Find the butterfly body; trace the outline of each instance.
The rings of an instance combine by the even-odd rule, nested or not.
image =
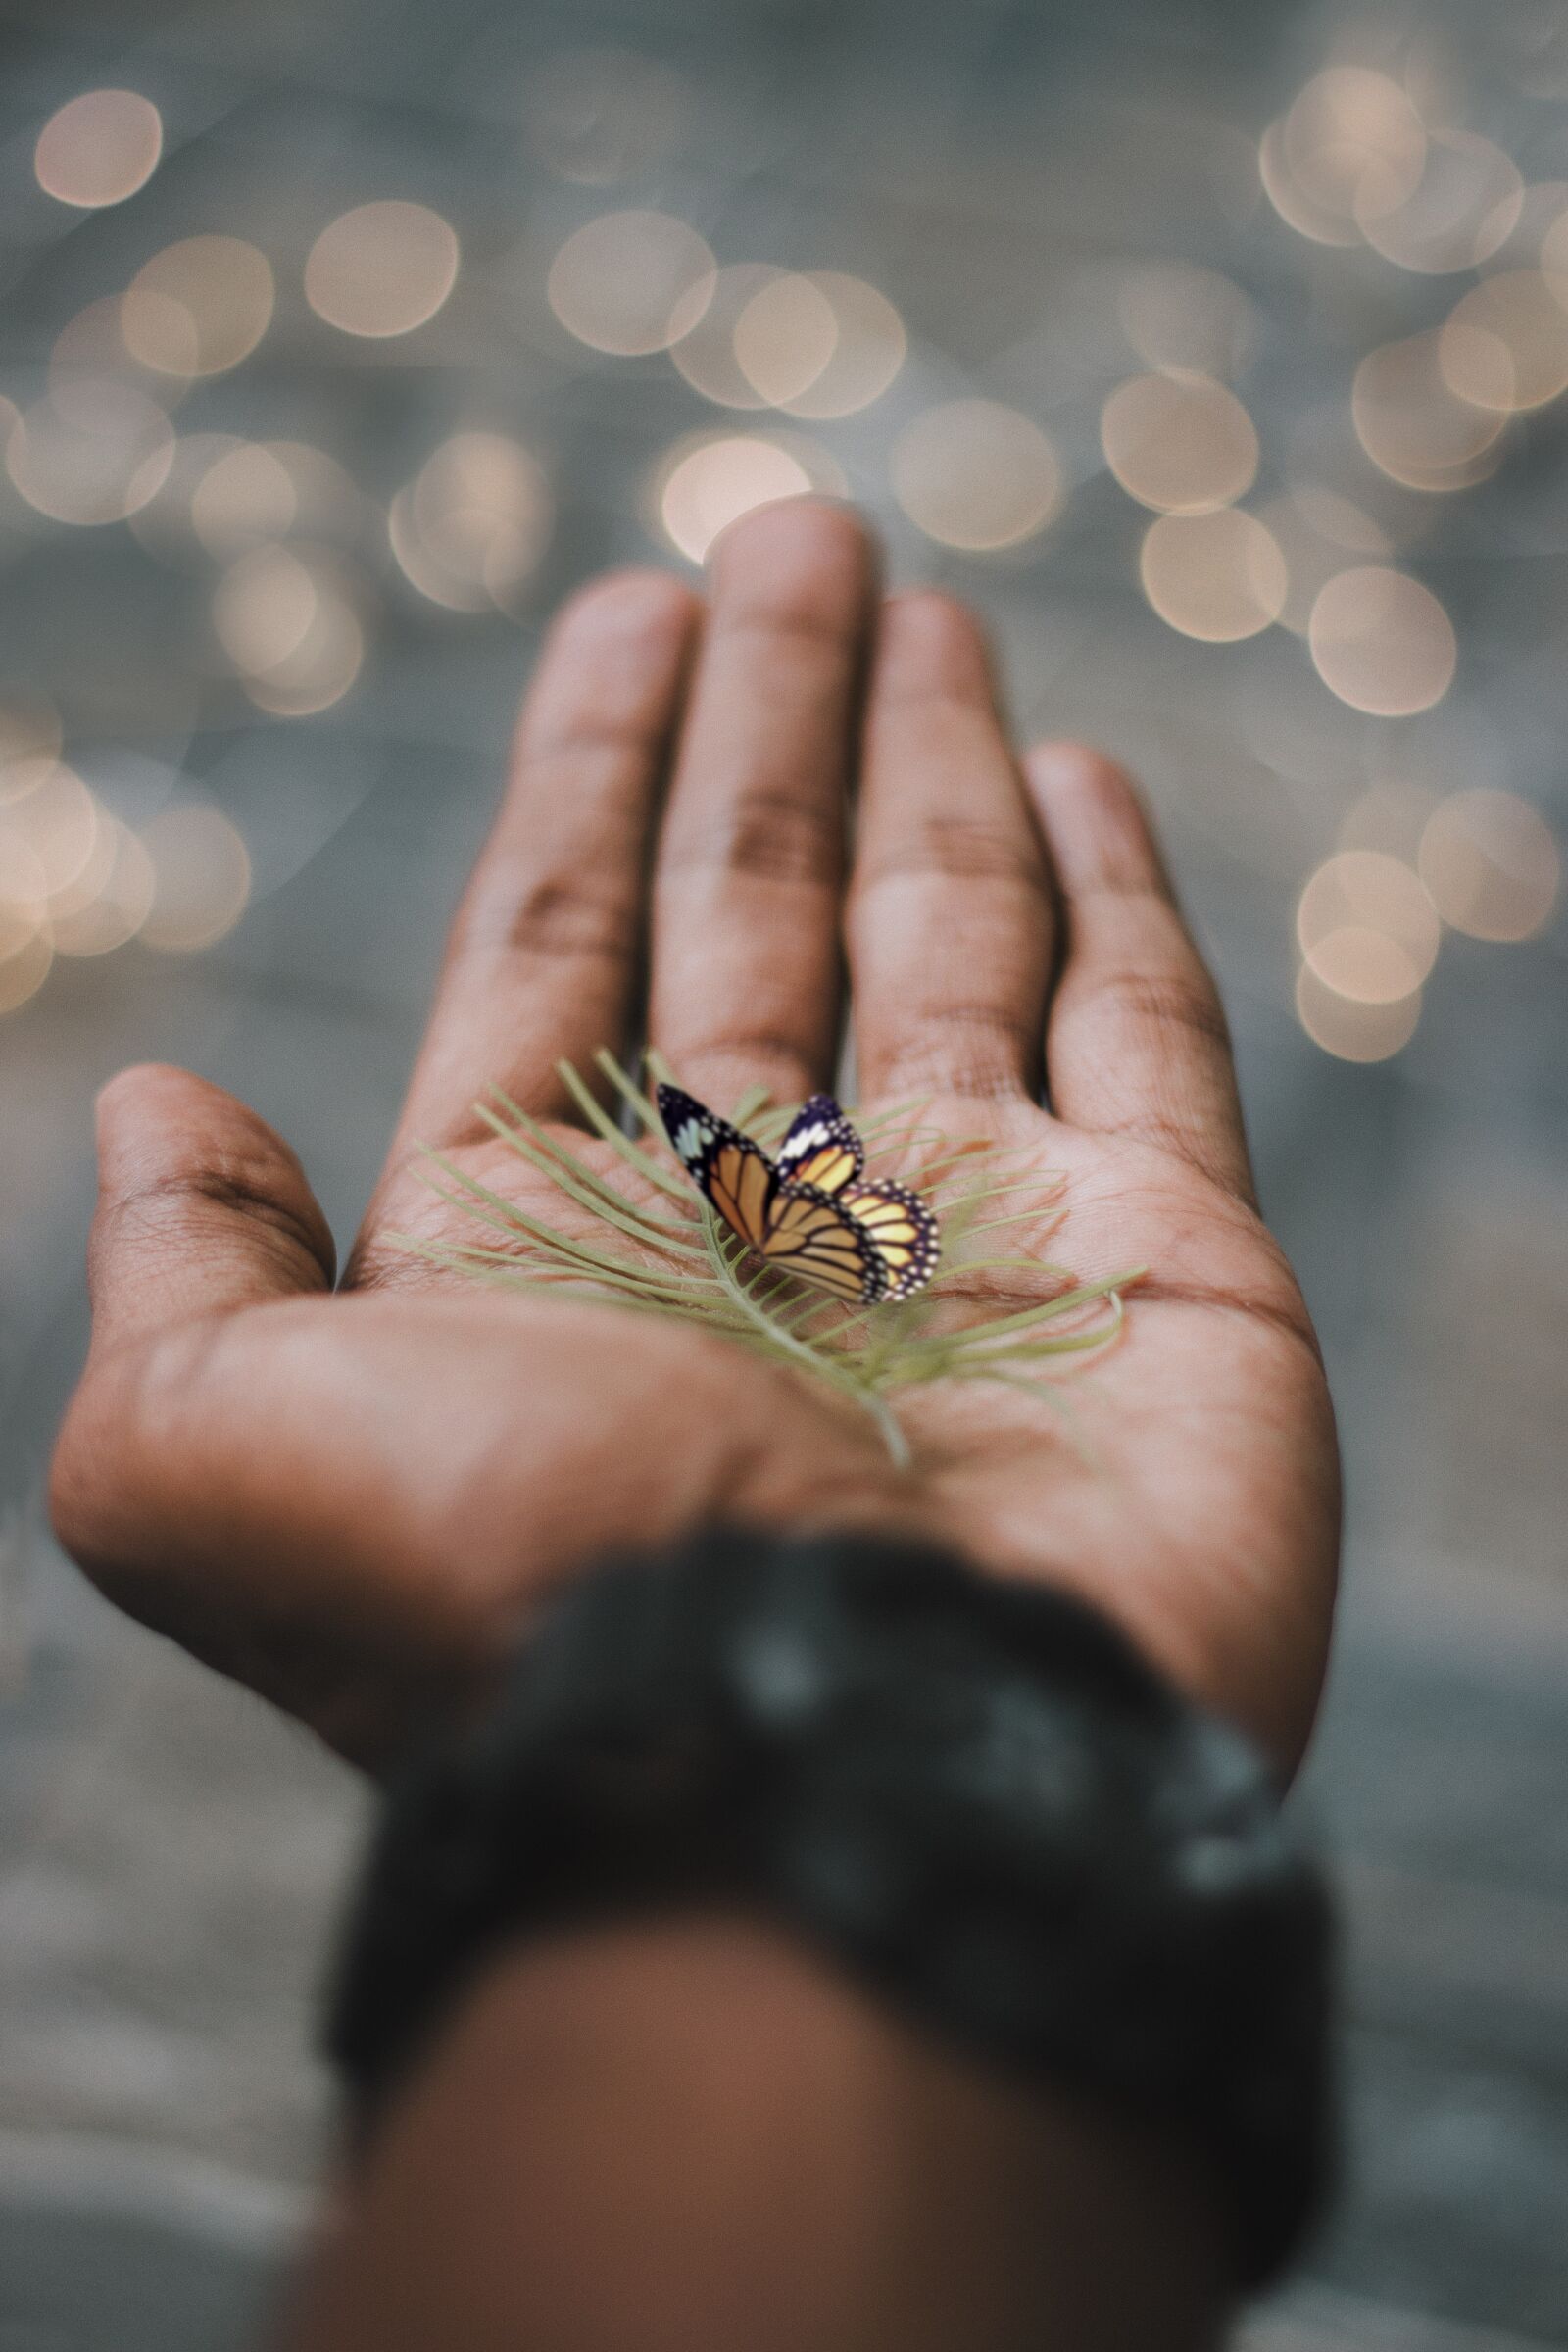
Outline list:
[[[891,1302],[910,1296],[930,1279],[939,1255],[936,1218],[916,1194],[900,1184],[863,1180],[864,1150],[859,1136],[831,1096],[815,1095],[802,1106],[772,1158],[750,1137],[681,1090],[661,1084],[658,1106],[678,1158],[727,1229],[765,1261],[839,1298],[866,1304]]]

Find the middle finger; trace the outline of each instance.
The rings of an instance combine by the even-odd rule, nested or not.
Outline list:
[[[859,692],[874,593],[874,561],[866,534],[847,512],[798,500],[763,509],[727,532],[712,564],[710,620],[696,674],[660,844],[654,882],[650,1030],[685,1086],[723,1109],[751,1084],[762,1084],[779,1101],[796,1100],[831,1080],[839,1018],[841,892],[845,862],[846,803]]]

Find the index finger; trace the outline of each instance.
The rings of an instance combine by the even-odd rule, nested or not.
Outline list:
[[[564,1112],[570,1102],[555,1068],[561,1058],[586,1065],[600,1046],[619,1049],[628,1035],[640,974],[646,880],[662,779],[702,609],[696,595],[672,576],[648,570],[611,575],[592,584],[567,605],[551,631],[519,721],[505,799],[458,910],[428,1030],[414,1072],[387,1172],[399,1165],[416,1140],[448,1149],[485,1134],[471,1106],[493,1084],[538,1117]]]

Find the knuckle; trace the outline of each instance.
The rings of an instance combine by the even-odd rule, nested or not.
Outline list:
[[[635,907],[629,893],[592,886],[586,879],[572,876],[533,875],[493,878],[463,909],[454,930],[453,955],[518,954],[544,960],[621,961],[629,954],[635,931]]]
[[[899,675],[906,682],[894,685],[901,702],[918,698],[917,673],[903,668],[904,662],[930,663],[965,706],[991,691],[990,654],[984,630],[973,612],[957,598],[936,589],[915,589],[893,598],[885,611],[884,629],[899,660]]]
[[[911,1016],[906,1033],[880,1061],[879,1086],[934,1087],[946,1094],[978,1100],[1014,1098],[1023,1090],[1030,1067],[1041,1058],[1041,1043],[1034,1023],[990,1004],[957,1003],[922,1009]]]
[[[862,880],[861,893],[888,879],[926,874],[945,880],[1000,882],[1022,885],[1045,901],[1051,897],[1043,859],[1029,836],[1005,823],[931,814],[911,823],[897,847],[870,864]]]
[[[551,633],[557,642],[607,635],[620,641],[664,640],[672,631],[685,630],[700,607],[700,598],[676,576],[650,566],[629,566],[605,573],[576,590],[562,608]]]
[[[1091,745],[1075,740],[1046,740],[1034,746],[1029,755],[1030,765],[1042,771],[1051,784],[1102,803],[1122,807],[1129,803],[1142,808],[1141,793],[1126,770],[1109,756]]]
[[[843,849],[839,812],[803,794],[756,783],[735,793],[718,811],[706,814],[700,823],[682,827],[667,844],[662,861],[667,873],[688,874],[705,870],[823,889],[836,889],[842,868]]]
[[[1090,990],[1098,1008],[1128,1022],[1182,1033],[1228,1053],[1232,1050],[1229,1025],[1218,992],[1206,978],[1167,973],[1157,974],[1127,969],[1108,972],[1096,978]]]
[[[123,1187],[106,1205],[104,1215],[110,1229],[121,1236],[128,1229],[145,1248],[177,1241],[184,1230],[202,1224],[205,1210],[216,1209],[226,1217],[240,1216],[248,1226],[270,1235],[289,1256],[306,1260],[329,1283],[335,1271],[335,1250],[329,1230],[313,1205],[295,1201],[276,1162],[235,1154],[200,1167],[170,1169],[146,1174]]]
[[[710,558],[710,567],[719,581],[737,557],[749,562],[765,553],[774,565],[803,561],[813,565],[832,559],[860,570],[869,560],[870,538],[865,525],[850,508],[820,497],[803,496],[770,502],[740,516],[719,535]]]

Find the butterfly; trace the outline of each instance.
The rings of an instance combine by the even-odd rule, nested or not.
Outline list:
[[[674,1086],[659,1085],[658,1106],[674,1150],[693,1181],[732,1234],[773,1266],[845,1299],[870,1304],[905,1299],[927,1284],[936,1266],[939,1249],[937,1219],[913,1191],[888,1181],[862,1181],[865,1148],[834,1098],[820,1093],[805,1102],[771,1158],[752,1138]]]

